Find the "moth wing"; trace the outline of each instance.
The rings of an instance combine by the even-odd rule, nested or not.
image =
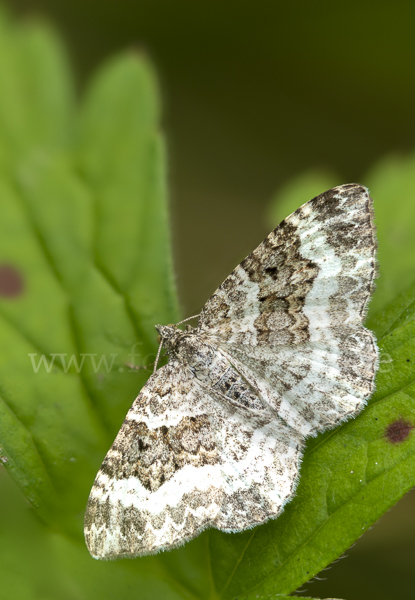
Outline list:
[[[284,220],[226,279],[205,305],[198,321],[201,332],[214,338],[238,369],[261,390],[262,395],[287,423],[305,436],[330,427],[358,412],[373,392],[378,356],[374,335],[362,326],[376,275],[376,239],[372,201],[366,188],[358,184],[348,184],[329,190],[305,204]]]
[[[97,476],[89,498],[85,519],[85,539],[92,557],[103,559],[139,556],[173,548],[193,538],[209,525],[227,531],[239,531],[258,524],[278,515],[284,505],[293,495],[296,484],[303,439],[273,415],[261,416],[223,401],[203,388],[184,366],[172,363],[160,369],[149,379],[132,406]]]

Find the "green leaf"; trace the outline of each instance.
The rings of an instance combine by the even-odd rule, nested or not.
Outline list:
[[[81,118],[80,146],[81,150],[80,162],[82,170],[94,191],[97,227],[95,245],[96,263],[114,287],[124,296],[141,335],[154,340],[154,325],[162,318],[178,321],[178,312],[170,259],[170,240],[165,198],[164,145],[159,132],[159,104],[155,78],[150,65],[145,58],[131,54],[119,59],[115,59],[99,74],[89,90]]]
[[[160,135],[157,92],[148,63],[141,57],[130,54],[120,57],[102,70],[87,95],[86,105],[79,119],[71,107],[71,90],[60,48],[52,33],[42,25],[16,27],[5,18],[0,22],[0,60],[6,61],[0,72],[0,87],[8,92],[0,97],[0,140],[6,140],[15,151],[14,159],[4,163],[0,175],[0,202],[2,234],[0,238],[0,266],[9,270],[23,283],[16,295],[0,294],[0,375],[1,453],[7,470],[44,520],[81,538],[84,507],[94,476],[128,409],[150,372],[129,370],[127,363],[149,364],[157,349],[154,323],[178,321],[179,317],[171,267],[165,182],[163,142]],[[69,143],[68,131],[79,130],[77,142]]]
[[[19,158],[27,152],[41,152],[45,149],[55,149],[68,145],[72,123],[73,97],[72,83],[69,76],[66,57],[59,41],[53,31],[46,24],[30,22],[23,26],[16,26],[2,11],[0,15],[0,79],[2,92],[0,98],[0,164],[15,165]]]
[[[163,141],[160,135],[157,91],[148,61],[132,54],[120,57],[102,70],[90,88],[80,117],[70,111],[64,71],[53,74],[53,67],[60,64],[59,52],[42,26],[24,31],[5,20],[0,31],[0,43],[8,51],[1,57],[12,65],[0,72],[0,87],[14,89],[19,101],[14,106],[9,97],[0,99],[0,135],[15,151],[13,160],[3,161],[0,173],[0,203],[2,234],[0,238],[0,269],[6,267],[21,283],[14,295],[0,294],[0,455],[4,466],[48,528],[17,510],[13,529],[0,522],[0,536],[8,554],[1,562],[3,589],[15,589],[14,597],[35,598],[43,579],[42,597],[89,598],[95,596],[129,598],[132,590],[139,586],[141,598],[163,597],[174,599],[204,595],[202,586],[210,579],[204,566],[208,548],[204,537],[174,554],[134,561],[108,564],[95,562],[88,554],[82,536],[83,515],[89,491],[100,464],[132,402],[148,376],[148,371],[130,371],[126,363],[148,364],[157,349],[154,324],[173,322],[179,319],[171,265],[166,197]],[[19,547],[41,548],[43,560],[27,566],[24,583],[13,585],[8,565],[23,561]],[[36,127],[52,111],[48,131]],[[77,139],[68,144],[67,132],[78,130]],[[32,90],[30,101],[21,99],[22,90]],[[12,517],[14,501],[1,512]],[[30,68],[21,59],[23,45],[26,59],[31,59]]]

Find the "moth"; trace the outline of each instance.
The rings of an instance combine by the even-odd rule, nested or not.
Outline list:
[[[193,538],[209,526],[228,532],[239,532],[277,517],[294,494],[305,440],[358,414],[373,392],[379,356],[374,335],[362,325],[376,277],[376,239],[372,201],[366,188],[356,183],[333,188],[311,200],[285,219],[227,278],[202,308],[196,327],[156,326],[170,361],[151,376],[133,404],[98,473],[88,501],[85,518],[85,539],[92,557],[99,559],[140,556],[174,548]]]

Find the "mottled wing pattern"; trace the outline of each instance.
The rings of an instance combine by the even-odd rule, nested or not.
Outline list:
[[[173,327],[157,326],[170,357],[170,363],[156,372],[149,380],[134,403],[97,476],[88,503],[85,521],[85,537],[92,556],[103,559],[149,554],[179,546],[210,525],[226,531],[241,531],[277,516],[294,493],[304,437],[333,426],[358,412],[373,391],[377,360],[375,337],[362,324],[376,274],[376,243],[372,204],[367,190],[358,184],[337,187],[311,200],[286,219],[231,274],[204,306],[197,328],[184,332]]]
[[[90,553],[96,558],[107,559],[156,553],[179,545],[194,537],[206,527],[213,526],[226,531],[239,531],[258,524],[278,515],[285,503],[293,494],[297,480],[302,438],[268,411],[259,413],[238,407],[203,387],[185,366],[173,362],[153,374],[137,397],[99,471],[89,498],[85,519],[85,537]]]
[[[200,332],[211,337],[248,381],[254,382],[264,398],[290,426],[303,435],[309,435],[333,426],[359,411],[373,391],[377,360],[377,349],[373,334],[362,326],[376,275],[376,241],[372,201],[366,188],[357,184],[349,184],[329,190],[305,204],[284,220],[229,276],[205,305],[199,320]]]

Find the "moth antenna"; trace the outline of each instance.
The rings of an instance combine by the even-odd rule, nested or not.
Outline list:
[[[192,316],[185,319],[176,324],[177,327],[179,325],[186,322],[195,318],[197,318],[201,315],[199,314]]]
[[[154,363],[154,367],[153,374],[155,373],[157,369],[157,365],[159,358],[160,354],[163,344],[163,340],[161,340],[160,343],[157,353],[156,358]]]

